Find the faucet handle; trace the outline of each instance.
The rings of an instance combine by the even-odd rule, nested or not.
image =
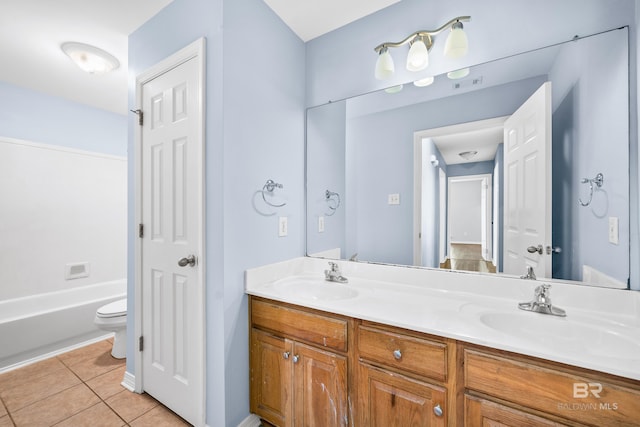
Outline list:
[[[547,284],[543,284],[541,285],[536,287],[534,291],[535,293],[536,300],[539,302],[551,305],[550,291],[551,285]]]
[[[339,270],[339,265],[337,263],[333,262],[330,261],[329,264],[331,268],[331,271],[336,272],[340,271]]]

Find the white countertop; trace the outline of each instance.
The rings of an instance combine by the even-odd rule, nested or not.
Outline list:
[[[463,341],[600,371],[640,381],[640,292],[592,287],[552,281],[529,281],[510,277],[342,261],[338,261],[342,274],[350,280],[345,284],[324,281],[324,270],[328,268],[328,260],[303,257],[247,270],[245,276],[246,293],[252,295]],[[560,317],[529,312],[518,309],[516,303],[532,301],[534,288],[543,283],[551,283],[551,298],[553,305],[566,310],[568,316]]]

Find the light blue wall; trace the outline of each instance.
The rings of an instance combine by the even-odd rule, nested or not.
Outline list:
[[[207,38],[206,113],[206,254],[207,423],[212,426],[235,426],[249,414],[248,329],[247,299],[244,293],[244,271],[248,268],[304,255],[304,45],[261,0],[176,0],[129,37],[130,86],[130,106],[134,108],[134,76],[200,37]],[[253,197],[269,178],[284,185],[278,192],[288,203],[273,216],[262,216],[253,209]],[[132,296],[134,270],[133,239],[129,239],[129,291]],[[287,237],[278,237],[278,216],[288,216],[289,232]],[[133,117],[130,121],[129,146],[133,147]],[[129,333],[129,348],[133,348],[133,337]],[[135,367],[129,362],[126,370],[133,372]],[[133,211],[129,210],[130,224],[133,224]],[[248,46],[257,47],[247,56]],[[131,200],[134,191],[130,185]]]
[[[493,174],[494,165],[494,161],[484,161],[480,162],[476,162],[456,164],[449,165],[447,169],[449,177],[464,176],[470,175],[487,174]]]
[[[442,57],[444,37],[436,38],[434,47],[430,55],[429,74],[436,75],[446,71],[484,62],[571,39],[575,34],[586,35],[626,25],[634,25],[635,3],[627,0],[539,0],[534,2],[522,0],[487,0],[480,2],[473,0],[461,0],[454,2],[427,0],[404,0],[391,6],[307,43],[307,105],[311,106],[345,98],[413,80],[416,77],[402,67],[402,48],[392,52],[396,65],[396,74],[393,79],[381,82],[374,78],[374,66],[377,58],[373,48],[384,41],[399,41],[417,29],[434,29],[455,16],[470,15],[473,21],[464,24],[470,43],[470,54],[458,61],[446,60]]]
[[[572,280],[582,280],[582,266],[587,265],[623,283],[627,283],[629,267],[629,112],[627,99],[629,91],[628,69],[627,30],[621,29],[565,45],[549,75],[553,85],[553,202],[553,245],[562,248],[562,252],[553,256],[554,277]],[[603,173],[605,179],[603,187],[594,192],[592,203],[587,207],[580,206],[578,200],[589,201],[589,186],[580,182],[582,178],[593,178],[598,173]],[[609,217],[619,218],[620,244],[611,244],[608,239]],[[611,126],[608,120],[592,120],[593,117],[608,117],[619,125]],[[599,52],[595,56],[588,52]]]
[[[0,81],[0,135],[7,137],[89,151],[126,157],[127,125],[126,116],[95,108]]]
[[[307,157],[313,160],[307,164],[307,216],[309,220],[307,226],[307,253],[311,254],[336,248],[341,249],[341,257],[353,255],[346,252],[345,241],[345,220],[347,216],[346,191],[345,160],[348,154],[346,144],[346,102],[342,101],[320,108],[307,110]],[[340,205],[334,210],[329,209],[325,195],[326,189],[340,194]],[[325,222],[325,232],[318,232],[318,217],[323,217]]]

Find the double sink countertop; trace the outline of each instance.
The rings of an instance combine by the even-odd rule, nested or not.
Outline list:
[[[559,281],[525,280],[507,276],[459,272],[345,261],[338,261],[342,275],[348,279],[347,284],[325,281],[324,271],[330,268],[327,259],[302,257],[247,270],[245,274],[245,290],[247,294],[365,320],[376,322],[595,370],[640,381],[640,292],[584,286]],[[542,284],[551,284],[550,294],[553,305],[566,310],[566,318],[520,310],[517,303],[534,300],[534,288]]]

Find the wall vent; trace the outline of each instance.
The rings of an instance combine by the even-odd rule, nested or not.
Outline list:
[[[80,263],[72,263],[66,264],[65,269],[65,279],[69,280],[81,278],[88,277],[90,272],[90,264],[87,262],[82,262]]]

